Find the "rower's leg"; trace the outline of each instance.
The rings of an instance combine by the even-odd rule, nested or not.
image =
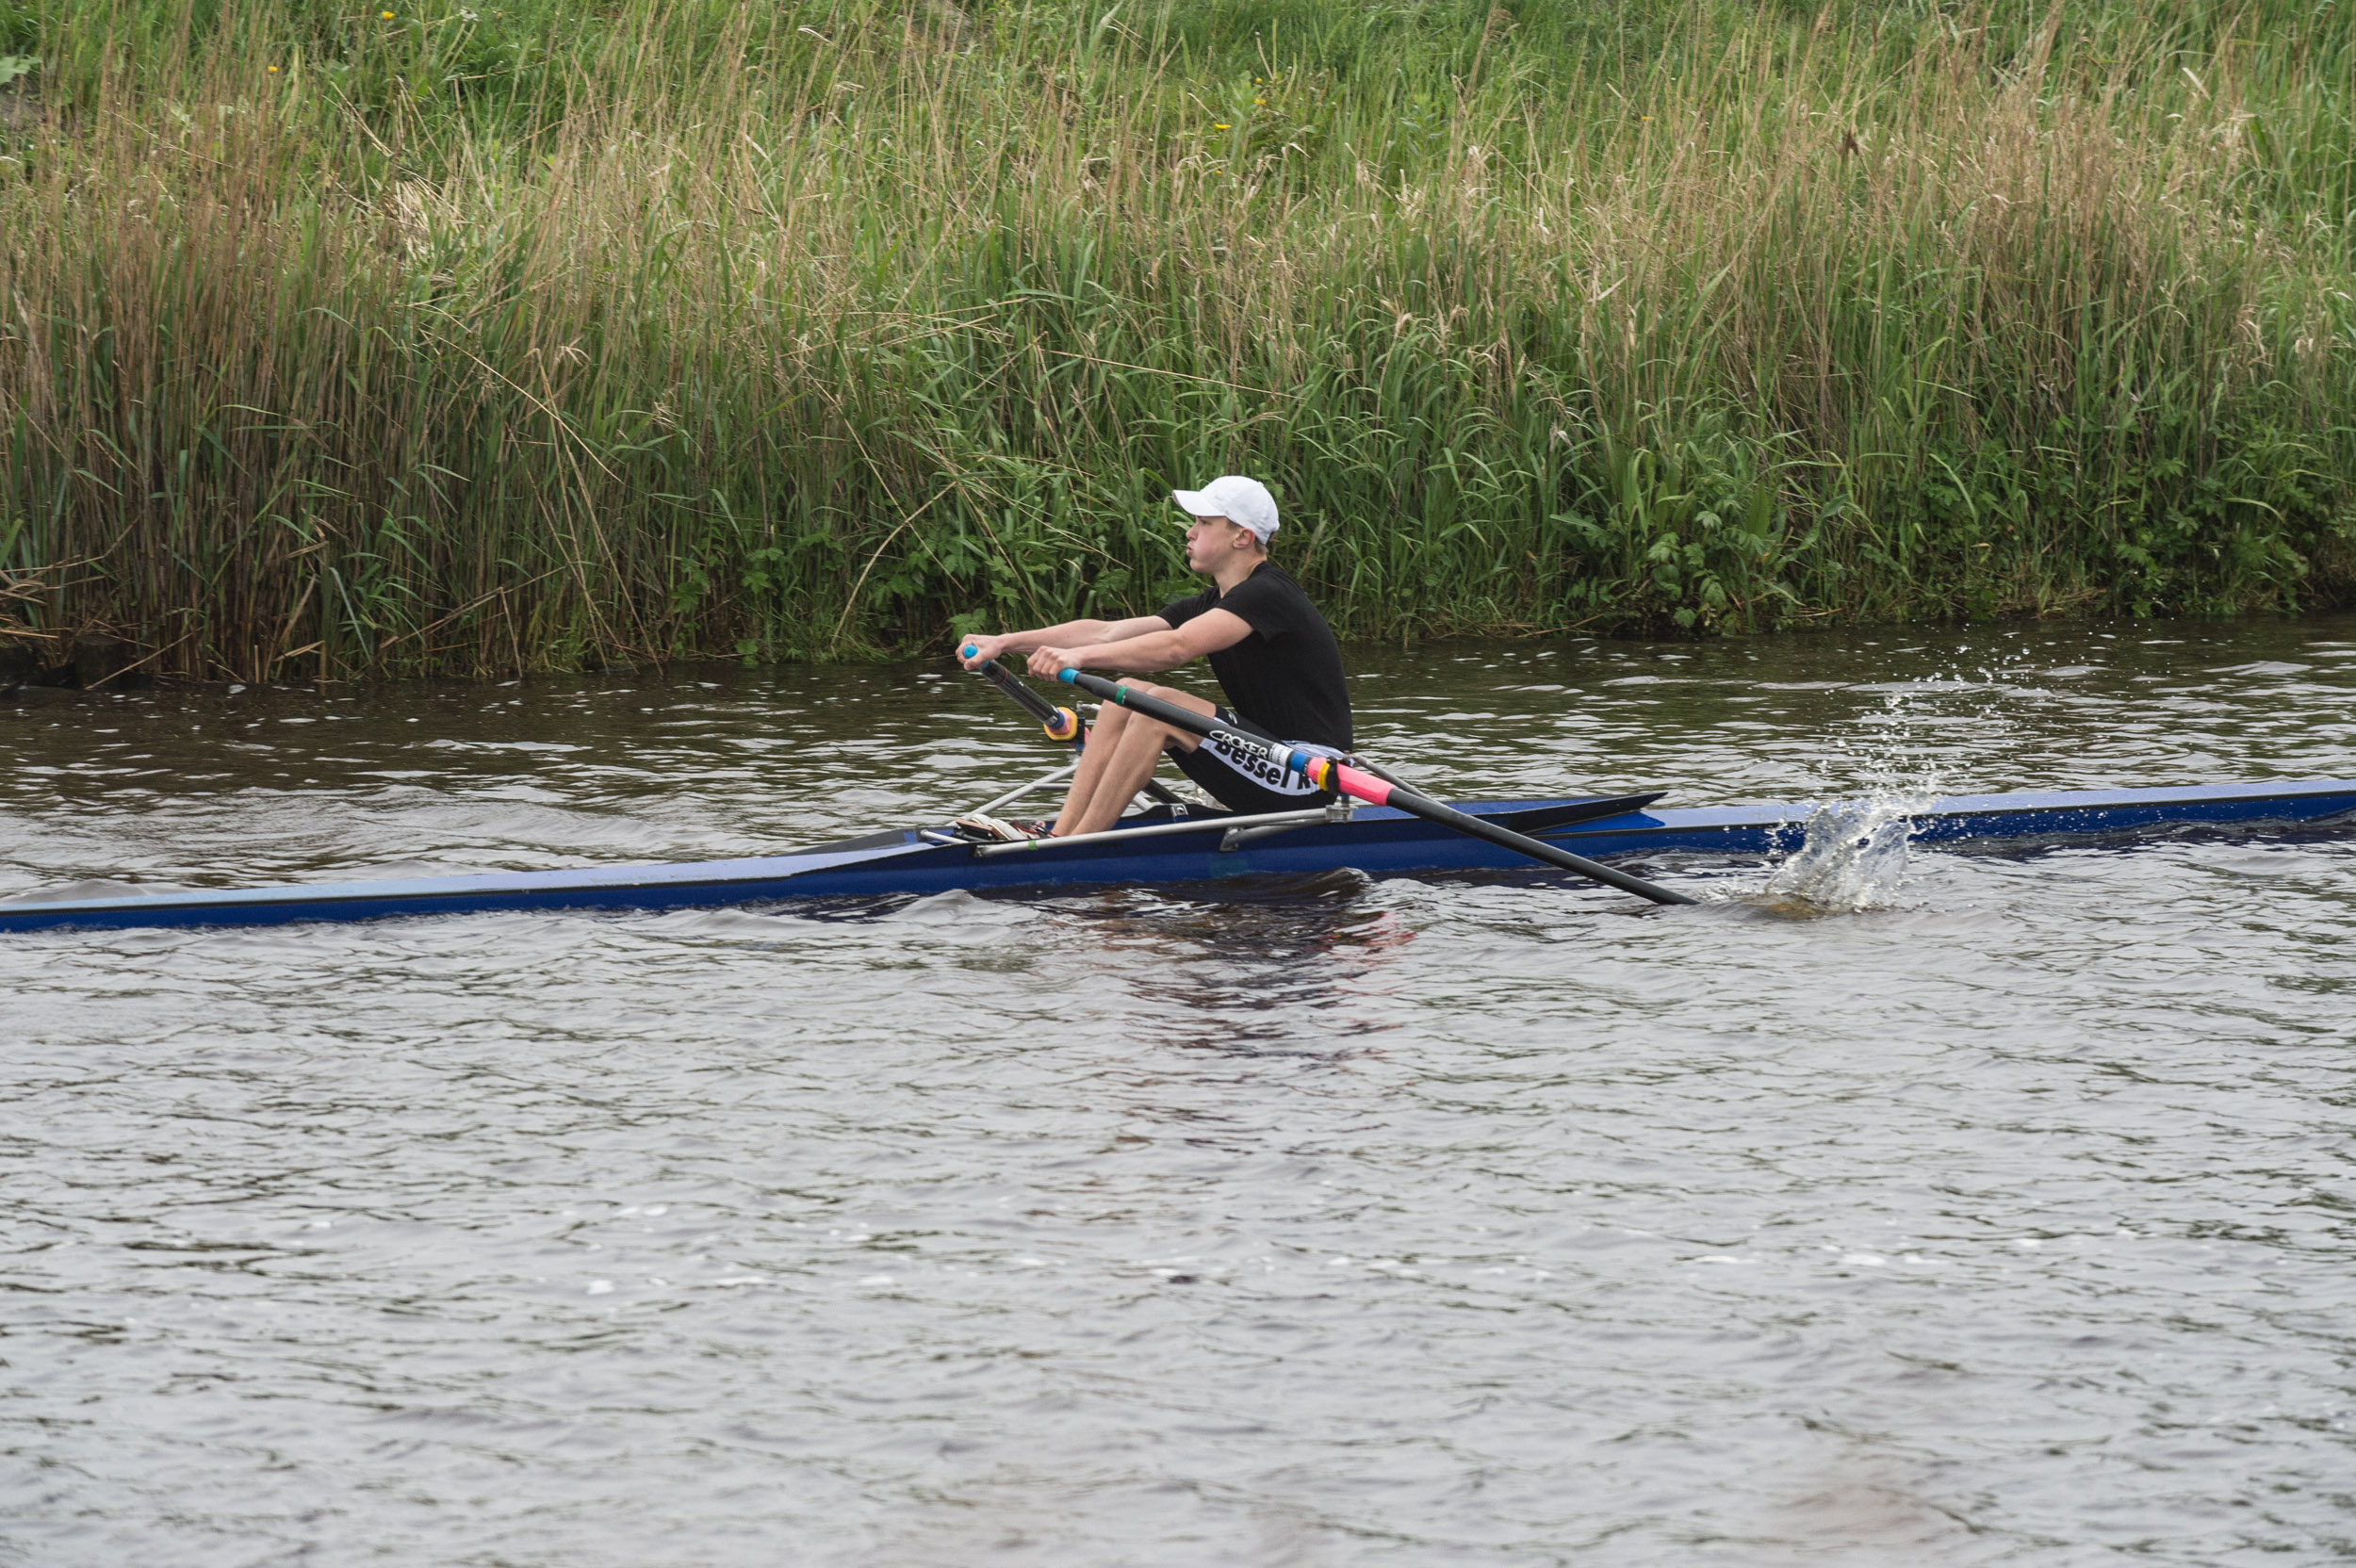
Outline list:
[[[1133,716],[1127,710],[1106,702],[1092,727],[1055,825],[1055,832],[1061,837],[1080,830],[1075,825],[1084,817],[1114,759],[1121,733]]]
[[[1181,733],[1109,702],[1104,705],[1055,830],[1059,837],[1111,828],[1133,797],[1152,776],[1166,744],[1172,740],[1190,750],[1199,738]],[[1132,683],[1133,689],[1207,715],[1216,711],[1214,704],[1186,692]]]

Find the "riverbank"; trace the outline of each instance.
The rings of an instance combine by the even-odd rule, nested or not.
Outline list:
[[[1813,621],[2213,613],[2331,605],[2356,594],[2356,166],[2350,23],[2288,7],[1988,7],[1908,19],[1696,5],[1608,25],[1546,7],[1376,12],[1339,5],[1146,8],[623,6],[598,16],[432,6],[328,22],[277,0],[230,0],[202,30],[162,8],[112,0],[19,23],[0,194],[0,409],[6,416],[0,603],[20,645],[94,628],[129,641],[155,672],[279,679],[597,665],[702,654],[819,657],[916,645],[948,626],[1146,609],[1184,577],[1163,491],[1227,468],[1268,474],[1286,509],[1278,552],[1355,636],[1628,629],[1704,633]]]

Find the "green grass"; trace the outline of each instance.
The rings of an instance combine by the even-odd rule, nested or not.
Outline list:
[[[1739,630],[1816,620],[2276,612],[2356,597],[2356,29],[2333,0],[2134,7],[1235,3],[662,5],[330,8],[275,0],[0,0],[0,56],[40,62],[0,91],[0,612],[25,636],[102,624],[160,650],[160,668],[254,678],[543,667],[706,653],[841,656],[940,638],[948,628],[1151,608],[1185,576],[1166,490],[1234,469],[1268,477],[1285,509],[1277,554],[1360,636],[1562,629]]]

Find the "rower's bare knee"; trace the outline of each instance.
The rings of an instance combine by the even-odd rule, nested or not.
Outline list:
[[[1200,743],[1200,736],[1136,714],[1126,714],[1134,719],[1137,729],[1151,731],[1154,738],[1154,748],[1157,753],[1174,744],[1179,749],[1192,752]],[[1216,712],[1215,705],[1190,692],[1132,681],[1130,690],[1208,716]]]
[[[1159,755],[1173,733],[1168,727],[1153,720],[1133,716],[1132,721],[1115,740],[1121,756],[1140,760]]]

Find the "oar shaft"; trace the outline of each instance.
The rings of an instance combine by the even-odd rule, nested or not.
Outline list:
[[[1076,756],[1085,753],[1088,730],[1073,709],[1050,703],[993,659],[978,666],[979,672],[1039,723],[1047,738],[1069,745]],[[1157,802],[1174,807],[1182,804],[1180,797],[1161,783],[1148,778],[1142,792]],[[1008,796],[976,809],[986,811],[1005,803]],[[973,650],[970,645],[965,651],[969,658]]]
[[[978,667],[981,673],[1039,723],[1049,738],[1076,746],[1084,740],[1084,733],[1077,715],[1071,709],[1050,704],[1020,678],[991,659]]]
[[[1324,771],[1333,776],[1329,786],[1373,804],[1390,806],[1662,905],[1691,905],[1697,901],[1688,896],[1398,787],[1334,761],[1308,775],[1315,782],[1326,783],[1317,774]]]
[[[1145,716],[1299,773],[1319,786],[1429,820],[1531,858],[1663,905],[1689,905],[1696,900],[1428,798],[1350,766],[1219,724],[1215,719],[1075,669],[1065,669],[1058,678]]]

